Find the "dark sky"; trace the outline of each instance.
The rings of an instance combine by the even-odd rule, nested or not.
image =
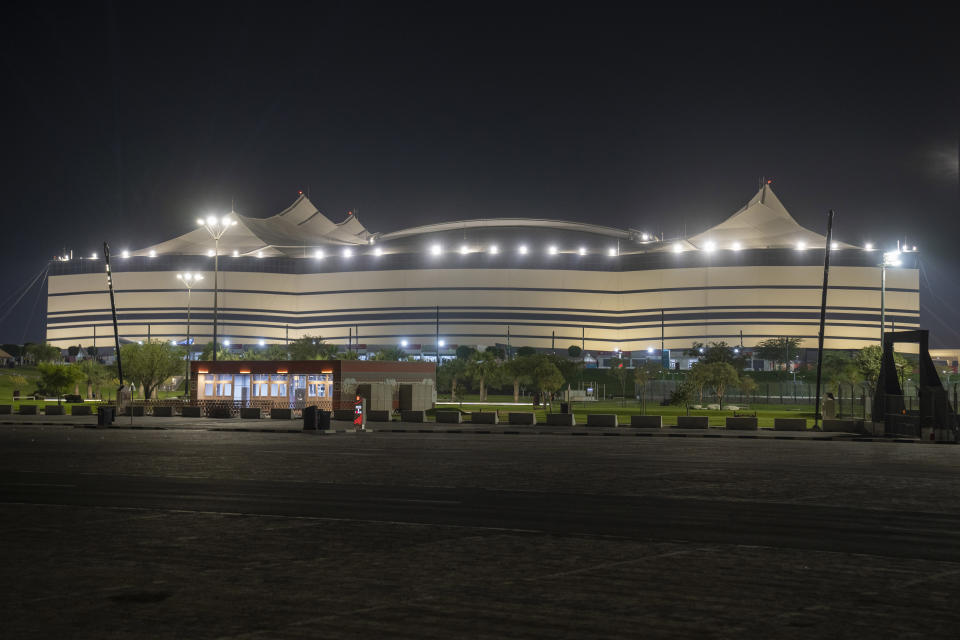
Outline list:
[[[20,2],[8,9],[2,32],[4,84],[3,219],[8,223],[0,298],[9,297],[63,247],[88,255],[107,238],[115,248],[145,246],[188,231],[199,213],[230,210],[261,217],[276,213],[309,187],[312,201],[335,221],[356,207],[367,229],[387,231],[428,222],[485,217],[522,216],[594,221],[673,234],[699,232],[743,205],[765,175],[798,222],[821,232],[827,208],[837,210],[835,233],[846,242],[891,245],[905,235],[923,251],[922,321],[938,344],[960,345],[960,205],[957,168],[960,58],[949,18],[918,5],[844,10],[830,4],[772,3],[743,10],[724,6],[713,13],[677,2],[654,9],[583,3],[575,11],[552,4],[441,3],[430,5],[342,3],[310,4],[219,2],[189,4],[108,2],[62,7]],[[39,338],[43,299],[28,322],[32,293],[0,325],[0,343]]]

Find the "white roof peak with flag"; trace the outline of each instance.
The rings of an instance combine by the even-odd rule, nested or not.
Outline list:
[[[306,250],[331,245],[347,246],[368,244],[372,235],[363,226],[351,211],[341,223],[335,223],[321,213],[306,195],[301,194],[287,209],[267,218],[256,218],[240,215],[232,211],[230,215],[238,223],[220,238],[220,254],[255,255],[266,257],[275,256],[302,256]],[[200,255],[212,252],[213,242],[208,232],[202,228],[198,228],[172,239],[131,253],[142,256],[167,254],[190,255]]]
[[[825,236],[802,227],[788,212],[767,181],[747,204],[724,221],[709,229],[688,239],[689,243],[699,249],[710,247],[721,249],[735,248],[742,249],[791,248],[805,247],[810,248],[825,248]],[[842,242],[837,246],[850,247]]]

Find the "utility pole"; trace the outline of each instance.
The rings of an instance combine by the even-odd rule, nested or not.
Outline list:
[[[823,351],[825,332],[825,320],[828,290],[829,262],[831,249],[832,227],[834,212],[831,208],[828,213],[827,229],[825,249],[824,269],[820,320],[818,340],[818,352],[817,377],[815,403],[815,420],[814,429],[819,431],[820,409],[820,402],[822,371]]]

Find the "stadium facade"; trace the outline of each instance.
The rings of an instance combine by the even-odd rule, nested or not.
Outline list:
[[[354,215],[334,224],[302,194],[288,209],[265,219],[229,214],[234,223],[219,241],[218,337],[245,348],[313,335],[364,352],[405,343],[407,352],[433,356],[440,340],[442,353],[461,345],[486,346],[497,344],[565,349],[572,344],[600,354],[620,350],[637,354],[689,348],[693,342],[725,341],[750,347],[770,337],[797,336],[805,347],[816,347],[826,238],[797,224],[767,183],[743,208],[713,227],[688,238],[668,240],[639,231],[582,223],[533,219],[486,219],[426,225],[382,234],[369,232]],[[203,227],[160,244],[131,252],[114,250],[113,267],[121,340],[161,339],[182,342],[187,334],[187,292],[175,274],[198,271],[205,276],[191,294],[191,333],[197,346],[212,339],[214,241]],[[854,350],[880,341],[882,251],[836,242],[832,251],[825,347]],[[112,324],[103,258],[55,260],[48,281],[47,340],[55,345],[112,346]],[[885,302],[886,323],[900,329],[919,328],[919,279],[915,252],[898,255],[899,266],[886,269]]]

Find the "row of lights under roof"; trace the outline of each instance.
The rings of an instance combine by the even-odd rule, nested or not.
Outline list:
[[[443,247],[439,243],[430,246],[430,254],[436,256],[443,254]],[[707,241],[701,250],[710,253],[717,250],[717,245],[713,241]],[[673,245],[672,249],[674,253],[680,253],[687,250],[683,244],[678,242]],[[517,253],[521,255],[527,255],[529,251],[528,245],[522,244],[517,246]],[[550,245],[547,249],[547,255],[556,255],[561,252],[556,245]],[[354,256],[353,248],[347,247],[342,250],[341,255],[347,258]],[[468,245],[461,245],[458,250],[460,254],[465,255],[473,252]],[[491,245],[487,247],[487,252],[493,255],[499,254],[499,245]],[[313,256],[316,259],[325,259],[326,253],[321,249],[316,249]],[[802,241],[795,244],[795,250],[802,251],[810,247]],[[738,242],[734,242],[728,248],[733,251],[740,251],[744,247]],[[607,251],[608,256],[614,257],[619,255],[618,249],[611,247]],[[863,250],[869,252],[875,250],[873,243],[866,243]],[[585,247],[579,247],[576,253],[581,256],[585,256],[588,252]],[[384,252],[379,246],[372,251],[375,256],[382,256]],[[832,242],[830,250],[838,250],[841,246],[836,242]],[[130,258],[129,251],[125,250],[121,252],[121,258]],[[262,249],[255,252],[257,258],[265,257]],[[154,249],[147,254],[151,258],[158,256]],[[232,257],[240,257],[239,250],[232,250]],[[206,255],[213,258],[215,254],[213,250],[209,250]],[[98,253],[93,253],[90,259],[98,259]],[[910,251],[917,251],[917,246],[911,246]],[[906,247],[901,251],[907,251]]]

